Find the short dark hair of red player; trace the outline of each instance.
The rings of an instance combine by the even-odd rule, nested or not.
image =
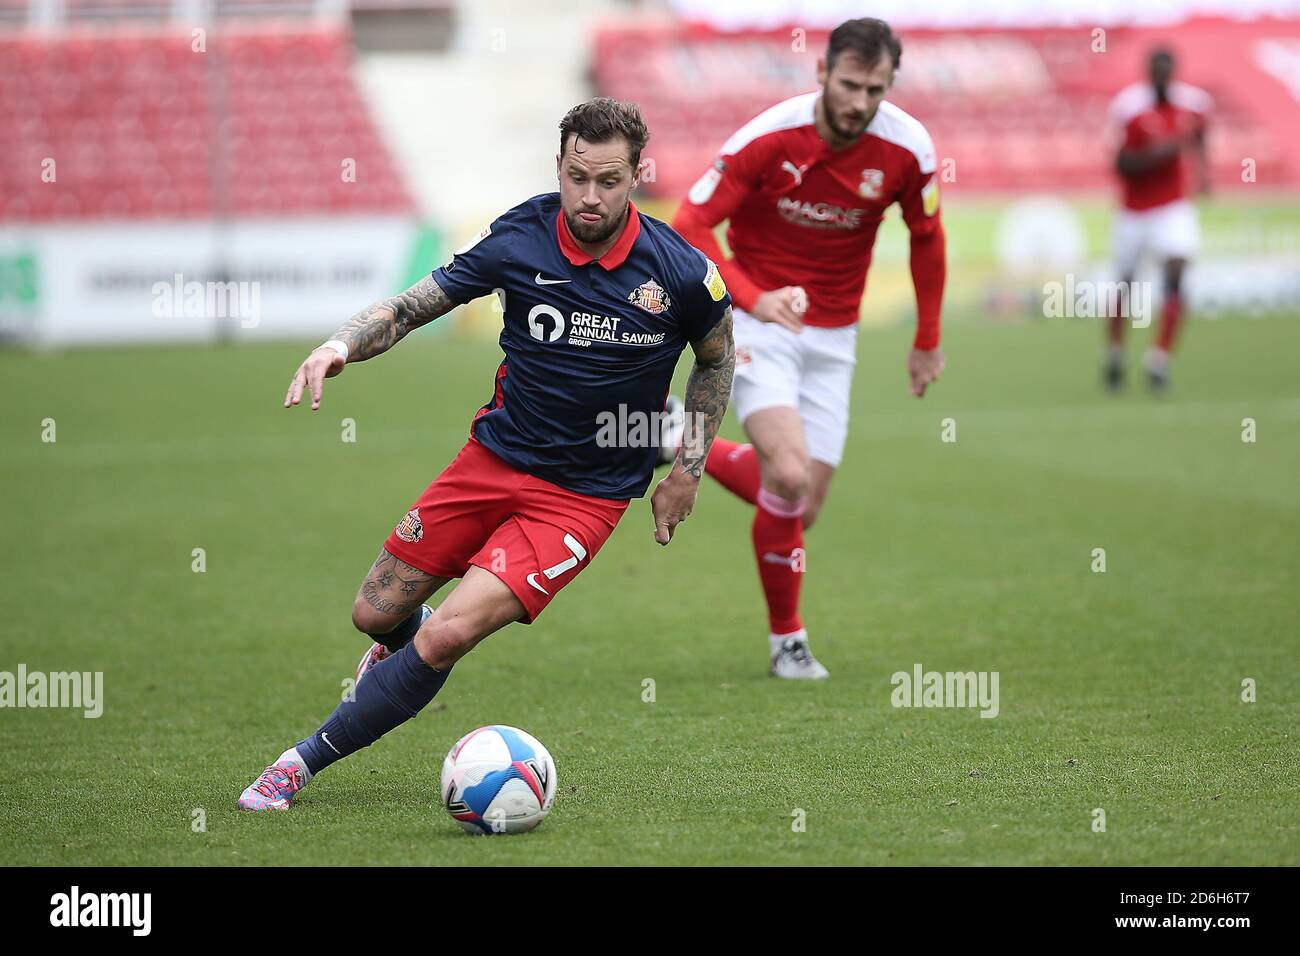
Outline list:
[[[560,122],[560,152],[562,156],[570,134],[591,143],[605,143],[617,138],[623,138],[629,146],[630,161],[634,171],[639,165],[641,153],[648,141],[650,134],[637,105],[607,97],[597,97],[576,106],[569,110]]]
[[[856,56],[869,67],[874,66],[884,54],[888,52],[894,71],[900,67],[902,49],[900,41],[885,21],[874,18],[859,18],[845,21],[831,32],[826,56],[827,69],[831,70],[840,54],[849,53]]]

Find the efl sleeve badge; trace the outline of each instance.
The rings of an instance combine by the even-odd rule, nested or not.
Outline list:
[[[724,281],[715,263],[707,259],[707,269],[703,282],[713,301],[721,301],[727,291]]]
[[[923,210],[927,216],[933,216],[939,207],[939,191],[937,177],[932,176],[928,184],[922,189],[921,194],[923,202]]]

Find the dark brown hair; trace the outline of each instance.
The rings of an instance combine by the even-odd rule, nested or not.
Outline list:
[[[563,156],[569,135],[574,134],[585,141],[593,143],[605,143],[617,138],[625,139],[629,147],[631,165],[635,171],[639,164],[642,151],[648,141],[650,134],[635,103],[622,102],[609,97],[597,97],[574,107],[567,112],[560,123],[560,152]]]
[[[872,18],[859,18],[846,21],[831,31],[826,57],[828,71],[833,68],[836,60],[841,53],[849,53],[859,58],[869,67],[874,66],[886,52],[890,56],[893,69],[898,70],[901,60],[901,43],[884,20]]]

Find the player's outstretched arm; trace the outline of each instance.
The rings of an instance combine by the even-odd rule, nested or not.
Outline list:
[[[428,323],[452,310],[458,304],[450,299],[430,275],[401,293],[382,300],[355,315],[336,331],[328,342],[314,350],[299,367],[292,380],[284,401],[285,408],[299,404],[305,389],[311,393],[313,411],[320,407],[324,379],[341,373],[346,363],[363,361],[383,353],[411,331]]]
[[[656,487],[651,502],[655,523],[655,540],[662,545],[668,545],[676,526],[691,513],[709,452],[725,414],[731,391],[735,360],[732,332],[732,311],[729,306],[711,331],[692,345],[695,361],[685,392],[685,428],[681,448],[670,472]]]
[[[458,303],[451,301],[430,274],[403,292],[380,301],[357,314],[335,332],[331,338],[343,342],[349,349],[348,361],[356,363],[383,353],[411,331],[429,323],[455,308]]]

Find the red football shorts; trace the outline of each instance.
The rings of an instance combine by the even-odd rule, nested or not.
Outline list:
[[[413,567],[438,577],[460,578],[472,564],[493,573],[508,586],[525,607],[524,623],[531,623],[557,593],[586,567],[613,531],[630,502],[598,498],[568,490],[513,468],[472,437],[451,463],[424,492],[384,544],[385,549]]]

